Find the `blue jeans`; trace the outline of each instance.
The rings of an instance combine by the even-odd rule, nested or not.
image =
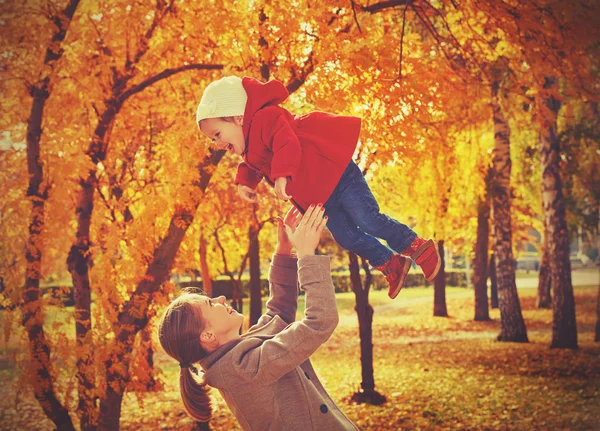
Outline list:
[[[347,167],[332,194],[324,205],[325,213],[328,218],[327,226],[336,242],[343,248],[353,252],[369,261],[373,267],[382,265],[392,257],[393,252],[390,248],[399,253],[405,250],[418,235],[411,228],[380,212],[379,206],[358,166],[352,160]],[[387,242],[389,248],[382,244],[377,238],[381,238]]]

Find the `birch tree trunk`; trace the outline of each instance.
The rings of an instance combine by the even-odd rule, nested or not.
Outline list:
[[[491,103],[493,111],[494,133],[492,192],[493,218],[494,228],[494,251],[496,262],[496,272],[498,287],[498,295],[501,318],[501,331],[498,337],[498,341],[528,342],[527,334],[516,287],[514,262],[512,250],[511,213],[511,196],[510,181],[511,169],[510,146],[510,130],[508,122],[504,116],[501,107],[501,93],[500,88],[506,72],[506,68],[500,59],[491,70],[493,78]]]
[[[548,117],[542,129],[542,148],[541,152],[542,172],[542,184],[543,190],[542,197],[545,219],[545,224],[548,232],[547,239],[549,256],[551,284],[553,288],[553,330],[551,347],[558,348],[577,348],[577,331],[575,313],[575,306],[571,275],[571,268],[569,254],[569,244],[566,217],[565,203],[560,175],[560,152],[556,121],[561,102],[552,96],[544,100],[547,107]],[[547,77],[543,88],[550,89],[556,85],[554,77]]]

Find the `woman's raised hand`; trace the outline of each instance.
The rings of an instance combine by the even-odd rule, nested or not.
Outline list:
[[[321,234],[327,222],[327,218],[324,215],[324,208],[320,205],[311,205],[301,219],[294,230],[289,224],[285,223],[285,228],[288,238],[295,248],[298,258],[308,255],[314,255],[315,250],[319,243]]]
[[[302,217],[302,215],[296,208],[292,206],[286,214],[285,219],[278,217],[276,218],[278,223],[278,241],[276,251],[277,254],[290,254],[293,246],[286,231],[286,226],[290,226],[292,234],[295,231],[298,224]]]

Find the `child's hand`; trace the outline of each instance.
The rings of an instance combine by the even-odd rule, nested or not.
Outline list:
[[[288,226],[290,227],[292,234],[295,230],[302,216],[300,212],[294,207],[291,207],[288,211],[284,219],[277,217],[278,225],[278,241],[276,251],[277,254],[283,254],[287,255],[291,254],[291,252],[293,245],[290,240],[286,231],[285,227]]]
[[[238,193],[242,199],[252,203],[257,203],[258,201],[257,194],[255,190],[250,188],[250,187],[240,184],[238,184]]]
[[[295,230],[292,230],[291,226],[285,225],[287,235],[291,242],[295,246],[298,258],[308,255],[314,255],[314,252],[319,242],[321,234],[327,222],[327,218],[323,218],[324,210],[321,205],[311,205],[302,218]]]
[[[286,177],[279,177],[275,179],[275,190],[276,196],[280,199],[287,201],[287,200],[291,199],[292,196],[287,195],[286,191],[287,179]]]

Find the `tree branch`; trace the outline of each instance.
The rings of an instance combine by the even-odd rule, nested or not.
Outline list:
[[[415,0],[388,0],[384,1],[367,6],[360,6],[361,11],[371,13],[376,13],[390,8],[394,8],[394,7],[412,4]]]
[[[181,72],[189,70],[221,70],[225,66],[217,64],[200,64],[194,63],[171,69],[166,69],[159,73],[126,90],[118,96],[118,102],[121,104],[131,96],[142,91],[149,86],[161,80]]]

